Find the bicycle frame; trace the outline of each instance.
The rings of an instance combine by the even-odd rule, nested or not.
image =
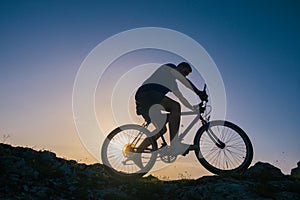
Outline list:
[[[201,115],[203,114],[205,110],[207,105],[202,103],[199,104],[199,105],[203,112],[200,111],[200,109],[196,111],[189,111],[181,112],[181,117],[183,116],[187,116],[196,115],[194,119],[190,122],[186,129],[180,134],[178,136],[179,141],[183,140],[183,139],[189,132],[198,121],[200,120],[202,124],[202,126],[208,123],[209,118],[208,116],[208,119],[203,119],[205,118]],[[166,141],[163,135],[159,133],[161,138],[163,142],[163,146],[167,145]],[[146,127],[150,124],[146,124],[144,126]],[[213,134],[215,138],[217,138],[213,133],[211,134]],[[169,114],[167,113],[163,113],[167,115]],[[217,140],[213,139],[214,142]],[[212,138],[214,137],[209,136]],[[218,138],[217,141],[219,141]],[[203,106],[205,107],[202,107]]]
[[[211,108],[212,107],[207,105],[207,101],[201,101],[201,102],[199,105],[199,110],[195,111],[189,111],[181,112],[181,116],[185,116],[196,115],[195,117],[190,123],[184,131],[180,134],[178,136],[179,141],[183,140],[183,139],[189,132],[198,121],[200,120],[203,126],[209,123],[209,118],[210,120],[209,112],[210,114],[211,110],[206,114],[207,116],[203,117],[204,114],[206,110],[207,106]],[[207,133],[210,138],[216,145],[217,146],[222,149],[226,146],[225,145],[214,133],[210,128],[211,127],[207,126]],[[161,138],[163,142],[163,146],[167,145],[167,144],[163,135],[164,134],[159,133]],[[150,124],[144,123],[143,127],[146,127]],[[203,91],[206,91],[206,85],[205,83]]]
[[[181,116],[185,116],[196,115],[194,119],[190,122],[186,129],[178,136],[179,140],[182,140],[189,132],[198,121],[201,120],[202,124],[206,123],[206,122],[201,115],[200,112],[187,111],[185,112],[181,112]]]
[[[198,111],[189,111],[181,112],[181,116],[185,116],[196,115],[194,119],[190,122],[186,129],[180,134],[178,136],[179,141],[183,140],[183,139],[189,132],[198,121],[200,120],[203,126],[209,123],[209,120],[210,116],[206,117],[208,118],[206,120],[202,115],[206,109],[206,103],[203,105],[203,103],[203,102],[199,104],[200,108],[200,110]],[[225,145],[214,133],[210,128],[208,125],[207,129],[207,133],[210,138],[216,145],[217,146],[222,149],[226,146]],[[167,144],[165,140],[163,135],[161,133],[160,137],[162,138],[163,142],[165,145]],[[203,112],[200,111],[202,107],[202,110]]]

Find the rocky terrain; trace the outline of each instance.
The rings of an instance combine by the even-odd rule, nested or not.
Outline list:
[[[5,144],[0,144],[0,199],[132,199],[220,199],[300,199],[300,162],[297,168],[293,169],[291,175],[285,175],[277,168],[267,163],[259,162],[250,168],[243,174],[230,174],[219,176],[208,176],[193,180],[167,181],[161,181],[153,177],[148,177],[138,180],[130,182],[119,182],[112,179],[105,173],[102,165],[98,164],[88,165],[80,164],[75,161],[58,158],[54,153],[47,151],[36,151],[29,148],[19,147],[15,147]]]

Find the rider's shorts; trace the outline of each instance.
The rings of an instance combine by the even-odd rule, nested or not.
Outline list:
[[[153,104],[160,104],[161,100],[164,98],[164,94],[158,91],[152,90],[150,88],[144,87],[145,85],[143,86],[141,86],[136,93],[135,97],[136,105],[136,111],[137,115],[142,115],[148,124],[149,122],[150,124],[151,120],[149,116],[149,110]]]

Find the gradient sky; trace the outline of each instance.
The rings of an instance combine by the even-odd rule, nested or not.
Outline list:
[[[300,97],[300,3],[296,1],[253,1],[247,4],[242,1],[202,1],[198,0],[146,1],[114,1],[44,0],[28,1],[0,0],[0,25],[1,29],[0,48],[0,136],[10,135],[6,142],[12,144],[52,150],[62,157],[88,162],[94,161],[81,144],[77,134],[72,115],[72,91],[76,73],[84,59],[95,46],[112,35],[129,29],[141,27],[162,27],[172,29],[186,34],[202,45],[211,56],[221,73],[225,86],[227,98],[227,119],[240,125],[248,134],[252,140],[255,152],[253,164],[259,160],[271,163],[281,168],[284,173],[289,173],[300,159],[300,135],[298,130],[300,111],[299,101]],[[183,174],[190,168],[189,164],[181,163],[171,169],[176,174]],[[200,176],[203,169],[199,166],[199,172],[189,172],[194,177]]]

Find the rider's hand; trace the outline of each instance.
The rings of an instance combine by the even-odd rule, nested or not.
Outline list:
[[[199,90],[198,95],[202,101],[206,101],[207,103],[208,99],[208,96],[206,92],[207,91],[200,91]]]

